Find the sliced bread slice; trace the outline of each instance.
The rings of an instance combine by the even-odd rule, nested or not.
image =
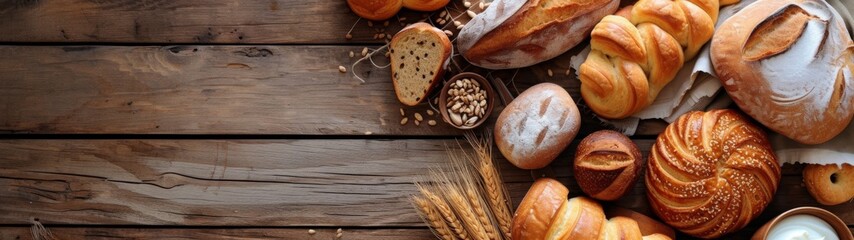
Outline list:
[[[444,32],[426,23],[415,23],[403,29],[393,37],[390,44],[391,70],[392,79],[398,100],[405,105],[413,106],[423,101],[434,87],[441,81],[445,69],[448,65],[452,50],[452,45]]]

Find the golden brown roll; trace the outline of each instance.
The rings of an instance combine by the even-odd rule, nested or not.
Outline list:
[[[451,0],[403,0],[402,2],[403,6],[409,9],[419,11],[434,11],[442,8],[448,4]]]
[[[607,130],[601,130],[593,133],[582,140],[577,149],[574,162],[574,175],[581,189],[587,194],[593,198],[600,200],[613,201],[625,195],[634,185],[642,168],[642,156],[636,145],[626,136],[618,132]]]
[[[848,201],[854,198],[854,165],[848,164],[842,164],[841,166],[834,164],[821,165],[817,164],[808,164],[803,171],[803,180],[809,193],[820,203],[824,205],[837,205]]]
[[[511,239],[544,239],[549,228],[553,217],[557,211],[566,200],[569,192],[565,186],[556,180],[549,178],[540,178],[531,187],[525,196],[514,214],[513,223],[511,229]]]
[[[711,43],[711,58],[715,71],[728,94],[744,112],[772,130],[801,143],[816,144],[826,142],[839,134],[848,126],[854,116],[854,44],[841,16],[823,0],[778,0],[774,1],[758,1],[749,5],[725,21],[720,27]]]
[[[627,19],[624,14],[606,16],[593,29],[591,35],[591,52],[579,69],[582,96],[590,108],[600,117],[614,119],[625,118],[647,107],[655,100],[661,89],[673,79],[686,60],[693,58],[712,36],[719,9],[719,0],[639,0],[631,9]]]
[[[716,110],[707,112],[689,112],[679,118],[665,129],[658,137],[649,157],[645,179],[648,197],[652,210],[665,222],[684,233],[701,238],[715,238],[741,229],[757,216],[771,202],[780,180],[780,167],[764,132],[734,110]]]
[[[643,215],[637,213],[627,214],[624,210],[607,221],[601,205],[594,200],[586,197],[578,197],[567,199],[567,189],[559,182],[553,179],[543,178],[536,181],[522,201],[514,216],[511,231],[512,239],[517,240],[568,239],[642,239],[671,239],[673,230],[663,224],[644,216],[639,222],[633,219]]]
[[[369,20],[376,21],[385,20],[397,14],[402,7],[404,1],[400,0],[347,0],[348,5],[353,12],[359,16]]]

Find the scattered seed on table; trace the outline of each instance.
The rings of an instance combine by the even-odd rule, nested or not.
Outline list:
[[[439,16],[440,18],[445,17],[445,16],[447,13],[447,11],[446,10],[442,10],[444,11],[440,12]]]
[[[362,49],[361,55],[364,56],[362,57],[367,56],[368,52],[368,48],[366,47]]]
[[[453,32],[452,32],[448,30],[444,30],[444,33],[449,36],[453,36]]]
[[[433,111],[429,109],[425,112],[430,116],[433,116],[434,115],[434,111]]]
[[[481,10],[485,10],[485,6],[483,1],[482,1],[478,3],[479,7]]]
[[[401,116],[405,116],[405,112],[403,108],[399,108]]]
[[[343,232],[342,228],[338,228],[336,233],[340,233],[339,234]]]
[[[570,75],[570,69],[567,69],[565,72],[566,77],[567,76]]]
[[[406,124],[408,121],[408,117],[403,117],[405,118],[401,119],[400,124],[402,125],[406,125]]]
[[[355,56],[354,52],[352,51],[349,52],[349,57],[351,58]]]
[[[379,38],[385,38],[386,34],[384,33],[380,33],[379,36]]]
[[[373,27],[374,23],[373,25],[373,21],[368,21],[368,25],[369,27]]]
[[[435,126],[436,125],[436,121],[434,120],[429,120],[428,123],[428,125],[433,126]]]
[[[414,112],[414,116],[417,121],[423,121],[423,118],[421,114],[416,112],[415,114]]]
[[[352,39],[352,35],[349,33],[345,35],[345,39],[349,39],[348,40]]]
[[[414,122],[416,126],[420,126],[420,121],[416,120]]]
[[[551,69],[547,69],[548,76],[551,77],[553,76],[553,71]]]
[[[365,135],[371,135],[374,134],[370,131],[367,131],[366,130]]]
[[[343,66],[339,66],[338,68],[339,72],[344,73],[348,72],[347,71],[345,67]]]
[[[471,7],[471,3],[468,1],[464,1],[463,5],[467,8],[470,7]]]
[[[470,10],[467,10],[466,12],[470,18],[474,18],[478,15],[477,14]]]
[[[313,235],[317,232],[313,229],[309,229],[308,232],[309,235]]]

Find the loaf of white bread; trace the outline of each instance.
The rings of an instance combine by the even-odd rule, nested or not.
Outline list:
[[[633,5],[620,10],[617,15],[611,15],[604,18],[594,28],[591,33],[591,51],[584,63],[579,67],[579,78],[581,82],[581,94],[588,106],[600,117],[611,119],[621,119],[632,115],[647,107],[655,100],[662,89],[671,82],[687,60],[692,59],[712,36],[720,5],[733,3],[739,0],[640,0]]]
[[[620,0],[496,0],[483,12],[466,24],[459,34],[457,40],[458,48],[467,61],[477,66],[490,69],[502,69],[526,67],[551,59],[565,52],[575,46],[586,37],[594,25],[603,17],[616,11]]]
[[[561,87],[552,83],[541,83],[526,90],[504,108],[496,121],[494,134],[496,144],[503,156],[516,166],[523,169],[535,169],[544,167],[553,161],[572,141],[580,128],[580,114],[571,96]]]
[[[672,229],[663,224],[641,214],[625,210],[611,211],[611,219],[608,219],[601,205],[594,200],[586,197],[577,197],[568,199],[568,189],[558,181],[550,178],[541,178],[534,183],[525,196],[514,214],[511,230],[511,239],[518,240],[567,239],[601,240],[620,239],[642,239],[646,240],[661,239],[674,239],[675,235]]]
[[[822,0],[776,0],[772,1],[758,1],[749,5],[724,22],[715,34],[711,44],[711,59],[717,74],[728,94],[743,111],[767,127],[787,137],[804,144],[819,144],[832,139],[848,126],[854,114],[854,44],[842,18],[832,7]]]

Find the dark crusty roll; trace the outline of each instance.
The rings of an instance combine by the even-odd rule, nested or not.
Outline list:
[[[530,88],[522,93],[501,112],[495,124],[495,141],[503,156],[516,166],[523,169],[535,169],[544,167],[556,158],[570,143],[578,132],[580,125],[580,114],[571,96],[560,86],[550,83],[541,83]]]
[[[579,185],[584,192],[593,198],[601,200],[612,201],[621,197],[633,187],[642,168],[642,156],[636,145],[626,136],[618,132],[607,130],[602,130],[585,137],[578,146],[574,162],[574,174]]]
[[[684,114],[666,128],[658,137],[650,153],[645,177],[648,197],[652,209],[664,222],[685,233],[702,238],[716,238],[741,229],[762,212],[771,201],[780,182],[781,172],[777,159],[764,132],[734,110],[727,109],[704,112],[695,111]]]

